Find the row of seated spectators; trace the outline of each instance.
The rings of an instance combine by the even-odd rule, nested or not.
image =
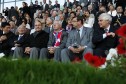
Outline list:
[[[93,4],[89,4],[86,11],[86,9],[83,10],[83,7],[80,5],[78,5],[74,8],[64,7],[63,11],[59,9],[55,9],[44,11],[39,9],[34,13],[34,17],[31,17],[28,13],[22,14],[22,12],[18,12],[19,17],[13,16],[9,19],[8,16],[1,16],[0,19],[0,26],[1,24],[0,33],[0,53],[4,53],[7,56],[11,55],[13,59],[14,58],[22,58],[26,55],[29,55],[29,59],[38,59],[43,60],[52,58],[56,61],[60,61],[65,62],[72,61],[77,57],[83,60],[83,56],[87,53],[91,53],[98,56],[106,57],[107,53],[111,48],[115,48],[118,44],[118,37],[115,33],[115,32],[120,26],[125,25],[126,21],[126,17],[125,12],[122,7],[123,6],[118,6],[115,11],[113,4],[109,4],[109,6],[100,6],[98,11],[94,10]]]

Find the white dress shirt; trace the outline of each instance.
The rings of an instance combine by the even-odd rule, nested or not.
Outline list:
[[[103,39],[105,39],[107,36],[105,32],[103,35]],[[108,30],[107,34],[109,32],[110,26],[110,24],[106,29]]]

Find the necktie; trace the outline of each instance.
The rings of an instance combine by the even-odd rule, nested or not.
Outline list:
[[[104,29],[106,34],[107,32],[108,34],[108,29]]]
[[[22,36],[20,36],[19,35],[18,40],[20,40]]]
[[[111,12],[111,17],[112,15],[112,10]]]
[[[80,42],[80,30],[77,30],[77,44],[80,44],[81,40]]]

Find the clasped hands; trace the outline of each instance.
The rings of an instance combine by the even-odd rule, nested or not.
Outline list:
[[[115,37],[115,33],[111,32],[109,32],[105,35]]]
[[[84,46],[80,46],[77,48],[75,48],[71,46],[70,49],[73,53],[79,53],[85,49]]]
[[[48,50],[50,54],[54,54],[56,47],[48,47]]]

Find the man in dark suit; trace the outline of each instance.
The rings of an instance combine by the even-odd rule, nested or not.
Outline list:
[[[72,3],[68,0],[66,0],[68,1],[64,3],[64,8],[68,8],[66,7],[71,8],[72,8]]]
[[[49,0],[49,10],[50,12],[53,8],[52,1]]]
[[[33,4],[34,12],[35,14],[36,10],[40,9],[41,8],[39,4],[38,6],[38,1],[36,0],[34,6]]]
[[[117,48],[116,47],[118,44],[118,36],[115,34],[116,28],[114,28],[114,27],[109,24],[111,24],[112,18],[109,14],[105,13],[102,13],[99,17],[98,24],[99,22],[99,27],[101,28],[96,28],[95,27],[93,36],[92,41],[95,47],[94,46],[93,54],[97,56],[99,56],[106,57],[106,56],[108,53],[109,49],[113,48]]]
[[[123,10],[122,6],[118,6],[116,9],[117,13],[115,17],[113,17],[112,23],[117,29],[120,28],[121,25],[126,24],[126,16],[123,15]]]
[[[31,59],[35,60],[39,58],[39,52],[41,48],[46,48],[47,46],[48,41],[49,37],[49,34],[42,30],[42,26],[43,26],[41,21],[40,20],[36,20],[35,23],[35,32],[30,35],[29,42],[26,48],[25,47],[25,52],[26,54],[30,54],[30,59]]]
[[[75,1],[71,4],[74,5],[78,6],[79,5],[79,1],[73,0]]]
[[[10,52],[12,45],[15,35],[10,31],[10,24],[6,22],[2,22],[1,26],[2,30],[0,30],[0,53],[4,53],[7,57],[10,53]]]
[[[84,27],[83,24],[83,18],[81,17],[75,17],[74,19],[73,17],[72,23],[73,25],[76,29],[70,31],[68,37],[66,44],[66,47],[68,48],[63,49],[61,52],[61,61],[63,62],[67,62],[72,61],[76,58],[74,57],[80,57],[78,58],[83,59],[83,57],[86,53],[91,52],[89,53],[93,53],[92,46],[93,48],[92,42],[92,38],[93,30],[90,28]]]
[[[57,0],[56,0],[54,5],[53,8],[56,9],[60,9],[60,3],[59,5]]]
[[[45,11],[47,11],[49,8],[49,6],[46,2],[46,0],[43,0],[42,10]]]
[[[25,45],[29,45],[28,44],[29,35],[27,34],[26,33],[26,26],[22,25],[21,24],[18,28],[17,33],[18,31],[18,35],[16,35],[13,43],[13,47],[10,49],[14,50],[13,55],[14,60],[16,58],[22,58],[23,56],[24,51],[25,47],[28,47]]]
[[[22,10],[23,13],[21,14],[24,16],[26,14],[30,15],[30,8],[29,8],[27,3],[26,2],[22,2],[23,7]]]
[[[54,23],[53,27],[54,31],[50,33],[49,41],[48,44],[48,48],[42,48],[40,52],[40,60],[47,59],[48,58],[53,58],[51,56],[54,55],[54,58],[53,59],[56,61],[61,61],[61,56],[60,58],[61,50],[65,47],[67,39],[67,34],[61,27],[61,22],[59,20],[55,20],[57,21],[54,21]]]
[[[17,19],[19,17],[18,12],[13,6],[12,6],[8,13],[8,17],[11,21],[12,16],[15,16]]]
[[[116,5],[116,7],[121,6],[122,6],[123,10],[125,9],[126,5],[126,0],[116,0],[114,1]]]

